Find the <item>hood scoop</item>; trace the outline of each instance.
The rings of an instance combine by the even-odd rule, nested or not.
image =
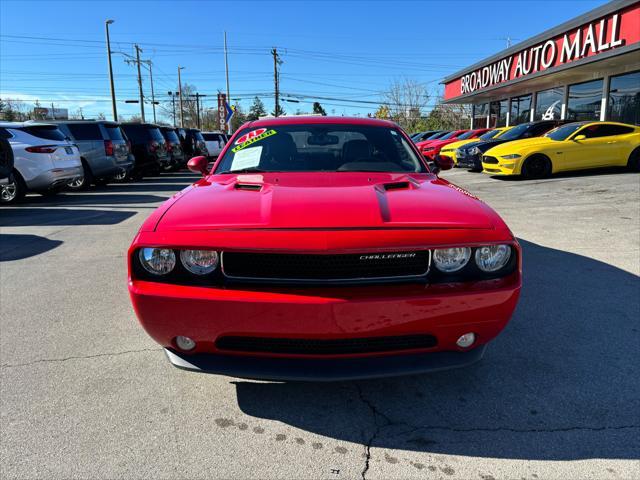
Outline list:
[[[381,186],[385,191],[402,190],[406,190],[420,187],[417,182],[406,180],[404,181],[393,182],[381,184]]]
[[[259,192],[262,188],[262,185],[258,184],[238,183],[234,184],[234,189],[238,190],[255,191]]]

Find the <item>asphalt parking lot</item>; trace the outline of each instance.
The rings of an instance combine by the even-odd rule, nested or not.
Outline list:
[[[640,176],[616,170],[562,176],[538,181],[502,180],[457,170],[442,175],[486,201],[501,214],[524,246],[524,286],[521,301],[510,325],[489,349],[482,362],[465,369],[428,375],[338,384],[270,383],[196,374],[174,369],[136,322],[126,290],[126,250],[140,224],[164,198],[196,179],[191,173],[176,173],[133,184],[111,185],[91,192],[62,194],[54,200],[32,195],[20,206],[0,209],[0,266],[1,478],[317,478],[340,479],[436,478],[455,479],[638,478],[640,474],[640,375]]]

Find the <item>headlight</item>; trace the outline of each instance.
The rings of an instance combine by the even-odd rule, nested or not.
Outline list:
[[[145,270],[155,275],[164,275],[170,273],[174,268],[176,264],[176,258],[173,250],[164,248],[142,248],[139,252],[139,258],[141,263]]]
[[[218,252],[211,250],[182,250],[180,253],[181,262],[188,271],[196,275],[206,275],[212,272],[217,268],[219,260]]]
[[[477,249],[475,255],[475,262],[480,269],[485,272],[494,272],[500,269],[506,265],[510,258],[511,252],[511,246],[502,244],[500,245],[482,246]]]
[[[514,159],[521,158],[522,155],[518,154],[510,154],[506,155],[500,156],[501,158],[506,159]]]
[[[422,151],[424,152],[426,151],[430,151],[436,149],[433,147],[423,147]]]
[[[461,270],[469,261],[471,254],[471,249],[467,247],[457,247],[455,248],[435,249],[433,253],[433,258],[436,268],[442,272],[447,273],[452,273]]]

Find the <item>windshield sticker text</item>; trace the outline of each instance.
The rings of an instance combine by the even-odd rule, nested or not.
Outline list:
[[[237,146],[232,149],[232,152],[235,153],[259,141],[264,139],[277,133],[275,130],[259,129],[248,133],[240,137],[236,142]]]

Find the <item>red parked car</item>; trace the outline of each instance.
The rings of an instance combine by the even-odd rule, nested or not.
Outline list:
[[[210,172],[205,157],[191,158],[188,168],[202,173],[204,178],[170,198],[145,221],[129,249],[129,291],[137,316],[147,333],[164,348],[170,362],[179,368],[249,378],[292,380],[340,380],[416,373],[463,366],[479,360],[491,340],[505,327],[515,309],[521,287],[521,257],[519,244],[501,218],[487,204],[432,172],[408,136],[393,122],[374,119],[318,117],[275,117],[247,123],[232,137]],[[445,158],[439,168],[452,168]]]
[[[421,145],[420,143],[417,144],[422,154],[430,160],[433,161],[440,152],[441,149],[448,144],[456,142],[460,140],[476,138],[490,130],[489,128],[482,128],[484,129],[466,130],[461,130],[455,131],[438,139],[429,141]]]

